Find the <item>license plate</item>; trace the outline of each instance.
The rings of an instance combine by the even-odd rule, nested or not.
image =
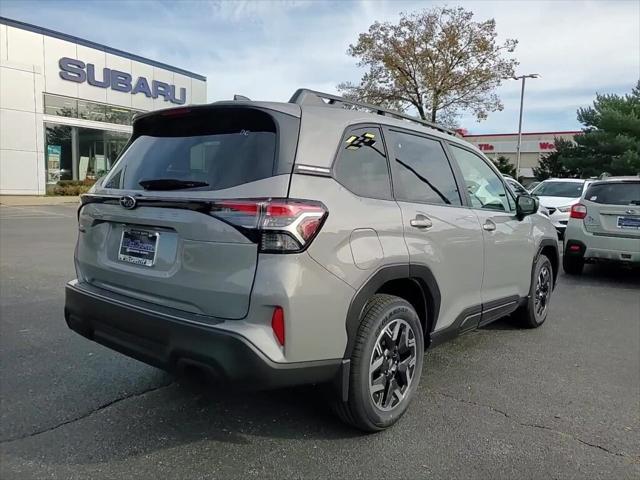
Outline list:
[[[619,216],[617,220],[617,227],[623,229],[627,229],[640,230],[640,217],[629,217]]]
[[[144,266],[149,267],[154,266],[156,250],[158,235],[157,233],[140,230],[130,229],[125,229],[122,235],[118,259],[122,261]]]

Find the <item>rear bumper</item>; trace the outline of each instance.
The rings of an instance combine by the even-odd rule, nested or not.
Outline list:
[[[610,261],[628,263],[640,263],[640,239],[615,237],[616,236],[595,235],[585,230],[580,221],[578,225],[573,222],[570,223],[566,233],[565,246],[565,254],[575,255],[579,255],[587,261]],[[571,244],[580,246],[576,251],[570,251]]]
[[[199,367],[217,380],[237,384],[240,388],[253,389],[265,389],[304,384],[322,383],[339,379],[342,368],[342,359],[289,363],[276,363],[267,358],[255,345],[240,335],[208,325],[199,324],[191,319],[182,319],[135,305],[129,305],[107,294],[98,294],[74,280],[65,286],[65,319],[69,328],[89,339],[151,365],[170,371],[179,371],[187,367]]]

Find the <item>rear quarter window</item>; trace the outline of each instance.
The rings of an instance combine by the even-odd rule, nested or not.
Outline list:
[[[612,183],[592,184],[585,193],[585,199],[592,202],[601,204],[622,205],[640,205],[640,182],[610,182]]]
[[[391,193],[390,180],[386,153],[380,130],[374,127],[352,128],[344,137],[340,146],[340,152],[334,170],[334,174],[338,182],[357,195],[370,198],[391,199]]]

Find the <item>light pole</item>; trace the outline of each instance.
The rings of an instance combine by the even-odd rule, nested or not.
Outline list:
[[[522,127],[523,103],[525,86],[525,82],[526,78],[539,78],[540,74],[526,74],[528,75],[514,76],[513,79],[516,80],[522,80],[521,94],[520,101],[519,124],[518,132],[517,151],[516,174],[516,180],[518,180],[520,175],[521,145]]]

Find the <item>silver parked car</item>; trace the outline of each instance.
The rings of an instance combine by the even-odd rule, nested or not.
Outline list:
[[[610,177],[604,180],[591,183],[578,204],[572,206],[570,217],[566,232],[563,265],[564,271],[569,274],[581,274],[585,262],[608,261],[632,264],[640,264],[640,177]]]
[[[253,102],[247,99],[156,111],[135,118],[131,139],[112,170],[82,200],[79,212],[79,234],[75,256],[77,278],[66,286],[65,316],[69,327],[81,335],[150,364],[172,371],[198,369],[246,388],[266,388],[309,383],[325,383],[335,388],[335,409],[346,422],[371,432],[391,426],[406,410],[419,385],[425,349],[511,313],[525,327],[538,327],[546,320],[559,263],[556,232],[548,218],[537,213],[538,201],[529,195],[515,196],[491,162],[476,148],[444,128],[391,111],[308,90],[299,90],[288,103]]]
[[[549,212],[549,217],[557,230],[560,238],[564,238],[564,234],[572,206],[579,201],[582,195],[591,182],[590,180],[568,178],[556,179],[555,178],[543,181],[531,191],[531,194],[539,198],[541,206],[545,208]]]

